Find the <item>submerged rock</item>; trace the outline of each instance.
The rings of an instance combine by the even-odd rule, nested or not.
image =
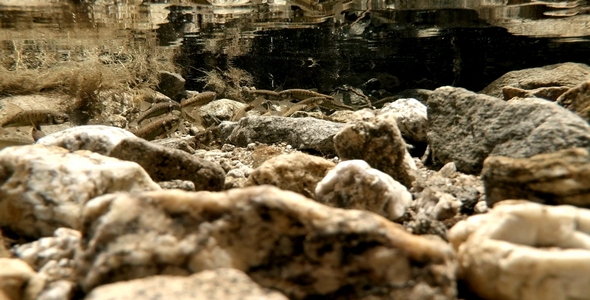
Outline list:
[[[81,247],[76,257],[81,285],[86,292],[104,284],[162,274],[190,274],[215,268],[234,268],[245,272],[262,287],[279,290],[291,299],[318,297],[341,299],[386,296],[397,299],[454,299],[456,294],[454,253],[448,245],[437,239],[427,239],[409,234],[401,227],[373,213],[327,207],[293,192],[283,191],[271,186],[258,186],[217,193],[205,192],[190,193],[177,190],[130,194],[122,193],[107,195],[93,199],[85,207],[83,237]]]
[[[236,123],[223,122],[220,126],[221,138],[224,143],[228,143],[243,147],[255,142],[270,144],[277,143],[286,143],[300,150],[312,150],[326,155],[335,153],[333,139],[334,135],[344,127],[344,124],[311,118],[295,118],[271,116],[249,116],[241,119]]]
[[[489,213],[470,217],[454,226],[449,233],[449,239],[458,253],[459,265],[459,277],[467,283],[470,289],[482,298],[489,299],[524,300],[533,299],[561,300],[572,299],[590,299],[590,245],[588,236],[590,232],[590,211],[569,206],[558,206],[552,207],[524,201],[505,201],[497,204]]]
[[[58,147],[38,145],[11,147],[0,151],[0,182],[4,182],[0,189],[0,226],[9,228],[16,234],[30,238],[36,238],[52,235],[54,230],[60,227],[79,229],[81,225],[81,210],[85,202],[100,195],[120,191],[136,192],[161,189],[137,163],[124,161],[83,150],[70,153],[68,150]]]
[[[164,147],[139,138],[128,138],[120,142],[111,152],[110,156],[124,160],[136,162],[144,168],[154,181],[188,180],[193,182],[196,190],[209,190],[213,191],[222,190],[224,186],[225,177],[225,173],[219,165],[203,159],[198,158],[183,151]]]
[[[110,126],[98,125],[88,125],[84,126],[78,126],[54,133],[46,136],[37,141],[37,144],[62,147],[71,151],[82,150],[87,150],[108,156],[113,148],[123,139],[136,136],[128,131],[120,128]]]
[[[403,216],[410,205],[412,201],[412,196],[405,187],[386,174],[378,170],[371,168],[365,161],[359,160],[342,161],[325,176],[315,189],[315,199],[322,203],[336,207],[351,209],[360,209],[373,212],[391,220],[395,220]]]
[[[590,147],[590,127],[588,123],[573,113],[552,102],[536,98],[529,98],[524,101],[506,101],[488,96],[474,93],[460,88],[443,87],[437,89],[428,100],[428,117],[429,123],[428,140],[435,157],[443,163],[454,162],[459,171],[471,174],[478,174],[481,170],[484,159],[491,155],[514,157],[526,157],[572,147]]]
[[[246,186],[259,185],[263,185],[267,184],[276,186],[284,190],[296,192],[310,198],[314,198],[316,186],[326,175],[330,169],[334,168],[335,163],[319,157],[297,152],[296,153],[280,155],[272,158],[266,161],[252,172],[249,177]]]
[[[497,156],[487,158],[484,162],[482,177],[486,191],[486,201],[490,207],[501,200],[510,199],[523,199],[544,204],[568,204],[583,207],[590,207],[590,155],[587,149],[576,148],[563,150],[553,153],[541,154],[528,158],[519,159]]]
[[[213,270],[208,270],[189,276],[152,276],[147,278],[109,284],[96,288],[83,299],[88,300],[122,300],[155,299],[194,300],[210,300],[215,299],[232,300],[253,299],[268,300],[287,300],[288,298],[278,292],[260,287],[241,271],[229,268],[220,268]]]
[[[180,74],[164,71],[160,71],[158,75],[159,75],[159,83],[157,87],[157,91],[173,99],[177,94],[183,90],[186,81]]]
[[[412,167],[408,166],[408,161],[413,164],[413,160],[406,158],[407,151],[405,143],[397,126],[396,120],[393,114],[378,115],[375,111],[366,111],[363,120],[359,120],[349,123],[339,132],[334,137],[334,143],[338,157],[343,160],[361,159],[367,162],[370,166],[383,172],[389,175],[407,187],[411,187],[411,184],[414,178],[411,172]]]

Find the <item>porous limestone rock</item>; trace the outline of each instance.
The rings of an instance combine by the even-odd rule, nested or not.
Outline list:
[[[225,178],[225,173],[218,164],[198,158],[183,151],[164,147],[150,142],[140,138],[128,138],[121,141],[111,152],[110,156],[120,159],[135,162],[142,166],[154,181],[170,181],[175,179],[192,181],[195,186],[195,190],[207,190],[214,191],[223,190]]]
[[[237,123],[231,122],[222,122],[220,125],[220,133],[222,142],[236,145],[245,148],[248,144],[257,142],[269,144],[278,143],[286,143],[299,150],[313,150],[325,155],[331,154],[335,154],[333,138],[344,126],[344,124],[311,118],[296,118],[272,116],[249,116],[239,120]]]
[[[545,87],[567,87],[571,88],[581,83],[590,79],[590,67],[584,64],[568,62],[541,67],[512,71],[505,74],[491,83],[485,88],[480,93],[499,98],[503,98],[503,87],[508,86],[528,90],[532,90]]]
[[[342,299],[385,296],[393,299],[453,299],[456,295],[454,254],[449,245],[438,239],[428,239],[407,233],[402,227],[370,212],[332,208],[289,191],[284,191],[272,186],[256,186],[222,192],[187,192],[175,190],[128,194],[118,193],[95,198],[85,205],[83,237],[76,259],[81,286],[87,292],[100,285],[150,276],[172,274],[185,275],[216,268],[234,268],[245,272],[262,287],[276,289],[294,300],[315,297]]]
[[[51,146],[58,146],[72,151],[81,150],[87,150],[108,156],[113,148],[123,139],[136,136],[129,132],[120,128],[110,126],[98,125],[88,125],[84,126],[77,126],[45,136],[36,142],[36,143]]]
[[[572,206],[548,206],[525,201],[504,201],[497,204],[487,214],[477,215],[460,222],[449,231],[449,239],[458,253],[459,265],[459,275],[477,295],[485,299],[522,300],[543,300],[590,299],[590,210],[577,208]]]
[[[323,158],[298,152],[294,153],[280,155],[266,161],[252,172],[248,178],[245,186],[259,185],[263,185],[267,184],[276,186],[284,190],[289,190],[303,195],[309,198],[314,198],[316,186],[336,164]]]
[[[372,111],[364,111],[363,120],[350,122],[339,132],[334,137],[334,145],[338,156],[343,160],[361,159],[365,161],[372,167],[386,173],[405,186],[410,187],[414,178],[411,168],[406,160],[406,145],[397,126],[396,120],[394,114],[388,114],[380,115],[376,112]]]
[[[109,284],[96,288],[86,296],[84,300],[121,300],[154,299],[195,300],[210,300],[214,299],[233,300],[287,300],[288,298],[276,291],[260,287],[241,271],[228,268],[221,268],[213,270],[207,270],[186,277],[176,276],[167,276],[163,275]]]
[[[481,176],[485,186],[486,202],[490,207],[497,202],[507,199],[523,199],[544,204],[566,204],[590,208],[590,155],[587,149],[573,148],[545,154],[541,154],[528,158],[513,158],[498,156],[488,157],[485,161]]]
[[[381,109],[380,114],[393,113],[395,117],[398,127],[403,137],[414,142],[427,142],[427,128],[428,124],[427,115],[427,110],[426,106],[417,100],[412,98],[407,98],[405,99],[399,99],[392,103],[387,104]]]
[[[470,174],[479,174],[484,160],[487,156],[494,155],[513,157],[528,157],[538,154],[551,152],[572,147],[590,147],[590,125],[575,114],[552,102],[537,98],[514,101],[506,101],[496,98],[471,92],[461,88],[442,87],[435,90],[428,100],[428,119],[429,123],[428,136],[429,144],[435,157],[443,163],[454,162],[459,171]]]
[[[62,259],[73,259],[75,251],[79,244],[81,236],[79,232],[75,230],[67,228],[59,228],[55,230],[53,237],[45,237],[33,242],[20,245],[15,248],[15,256],[28,263],[35,271],[39,271],[44,265],[50,261],[58,261]]]
[[[38,295],[43,289],[45,285],[45,281],[26,263],[18,259],[0,258],[0,299],[15,300],[36,300]]]
[[[13,232],[24,237],[35,238],[51,236],[57,228],[62,227],[77,229],[81,228],[81,210],[85,202],[97,196],[118,191],[136,192],[150,190],[160,190],[159,186],[151,180],[146,172],[137,164],[108,157],[84,150],[72,152],[59,147],[40,145],[28,145],[30,146],[12,147],[0,151],[0,182],[4,182],[0,188],[0,226],[8,228]]]
[[[386,174],[378,170],[371,168],[364,160],[351,160],[341,162],[324,177],[317,185],[315,189],[315,199],[320,202],[331,206],[349,209],[359,209],[371,211],[387,218],[391,220],[395,220],[403,216],[412,202],[412,196],[405,187]]]
[[[586,81],[562,94],[557,100],[557,103],[568,109],[572,111],[587,121],[590,121],[590,81]]]

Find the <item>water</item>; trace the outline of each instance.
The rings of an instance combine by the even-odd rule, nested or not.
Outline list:
[[[187,81],[187,88],[201,90],[206,83],[197,80],[212,70],[224,71],[231,67],[243,69],[253,75],[254,81],[250,83],[260,89],[297,88],[312,88],[328,92],[343,86],[359,87],[377,97],[386,96],[411,88],[435,88],[442,85],[454,85],[477,91],[507,71],[569,61],[590,64],[590,6],[587,1],[508,1],[362,0],[342,1],[320,0],[256,0],[144,1],[97,1],[93,2],[56,0],[52,1],[20,1],[0,0],[0,63],[7,69],[35,69],[66,61],[81,61],[90,56],[108,54],[111,59],[124,61],[126,53],[140,50],[173,55]]]

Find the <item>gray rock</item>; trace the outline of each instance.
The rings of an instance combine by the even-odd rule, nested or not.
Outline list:
[[[118,191],[136,192],[150,190],[160,190],[159,186],[150,179],[148,175],[138,164],[109,157],[83,150],[70,153],[68,150],[59,147],[40,145],[12,147],[0,151],[0,182],[4,182],[0,189],[0,227],[6,227],[23,237],[36,238],[52,235],[57,228],[62,227],[77,229],[81,227],[81,210],[84,203],[90,199],[101,195]]]
[[[184,89],[184,85],[186,81],[180,74],[163,71],[159,71],[159,83],[157,89],[157,91],[169,97],[174,99],[175,96]]]
[[[499,98],[503,98],[503,87],[508,86],[518,88],[525,90],[533,90],[538,88],[555,87],[568,87],[572,88],[577,85],[590,79],[590,67],[584,64],[576,63],[561,63],[537,68],[533,68],[513,71],[507,73],[488,85],[480,93]]]
[[[555,153],[541,154],[528,158],[517,159],[498,156],[488,157],[485,161],[482,176],[486,192],[486,201],[489,207],[502,200],[509,199],[523,199],[544,204],[566,204],[590,208],[590,155],[587,149],[564,149]]]
[[[516,157],[526,157],[572,147],[590,147],[590,125],[580,117],[552,102],[536,98],[514,101],[506,101],[496,98],[471,92],[461,88],[441,87],[432,94],[428,101],[428,116],[429,124],[428,141],[435,158],[444,163],[455,162],[458,171],[471,174],[479,174],[484,160],[489,155]]]
[[[114,282],[165,274],[185,275],[218,268],[233,268],[243,271],[262,287],[275,289],[294,299],[317,297],[329,299],[359,299],[386,295],[395,299],[456,299],[454,254],[450,246],[439,239],[424,238],[410,234],[400,226],[369,212],[328,207],[295,193],[268,186],[258,186],[219,192],[188,192],[173,190],[143,193],[118,193],[95,198],[85,205],[83,239],[76,257],[81,286],[87,292],[98,286]]]
[[[62,147],[71,151],[83,150],[87,150],[108,156],[113,148],[123,139],[136,136],[129,132],[120,128],[110,126],[98,125],[89,125],[85,126],[78,126],[54,133],[46,136],[37,141],[37,144]]]
[[[333,138],[335,134],[343,128],[344,124],[315,119],[316,118],[294,118],[270,116],[259,116],[255,117],[247,117],[243,118],[235,125],[224,122],[220,127],[220,131],[222,142],[244,147],[251,143],[257,142],[269,144],[278,143],[286,143],[300,150],[314,150],[326,155],[335,153]]]
[[[378,170],[371,168],[365,161],[359,160],[342,161],[324,177],[317,185],[315,192],[315,199],[322,203],[332,206],[349,209],[361,209],[373,212],[391,220],[395,220],[403,216],[412,202],[412,196],[405,187],[386,174]]]
[[[575,113],[587,121],[590,121],[590,81],[587,81],[569,90],[563,94],[558,98],[556,102],[566,108]]]
[[[337,155],[343,160],[360,159],[364,160],[372,167],[386,173],[405,186],[410,187],[413,180],[414,179],[408,162],[404,163],[406,154],[406,145],[397,126],[396,120],[394,114],[386,114],[380,115],[374,111],[366,111],[363,120],[358,120],[350,122],[339,132],[334,137],[334,143]]]
[[[208,190],[212,191],[223,190],[225,178],[225,173],[219,165],[206,160],[200,159],[185,152],[180,150],[163,147],[139,138],[128,138],[121,141],[111,152],[110,156],[124,160],[136,162],[144,168],[154,181],[168,181],[176,179],[192,181],[196,190]]]
[[[221,268],[201,272],[187,277],[181,276],[156,276],[105,285],[97,288],[87,295],[85,300],[122,300],[155,299],[196,300],[209,300],[213,299],[234,300],[287,300],[288,298],[278,292],[268,289],[262,288],[254,282],[245,274],[239,270],[228,268]]]

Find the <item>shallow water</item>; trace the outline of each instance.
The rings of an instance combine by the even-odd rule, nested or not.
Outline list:
[[[139,1],[96,1],[92,3],[81,1],[30,1],[0,0],[1,63],[8,69],[33,69],[60,62],[83,60],[92,53],[99,55],[108,53],[122,59],[128,51],[147,51],[173,50],[187,80],[187,88],[201,90],[205,84],[196,80],[210,70],[225,70],[230,66],[244,69],[254,76],[253,86],[266,89],[289,88],[315,88],[321,91],[329,91],[344,85],[380,90],[383,96],[409,88],[435,88],[442,85],[455,85],[477,91],[507,71],[568,61],[590,64],[590,6],[587,1],[439,1],[363,0],[341,1],[319,0],[254,0],[162,1],[151,3]]]

